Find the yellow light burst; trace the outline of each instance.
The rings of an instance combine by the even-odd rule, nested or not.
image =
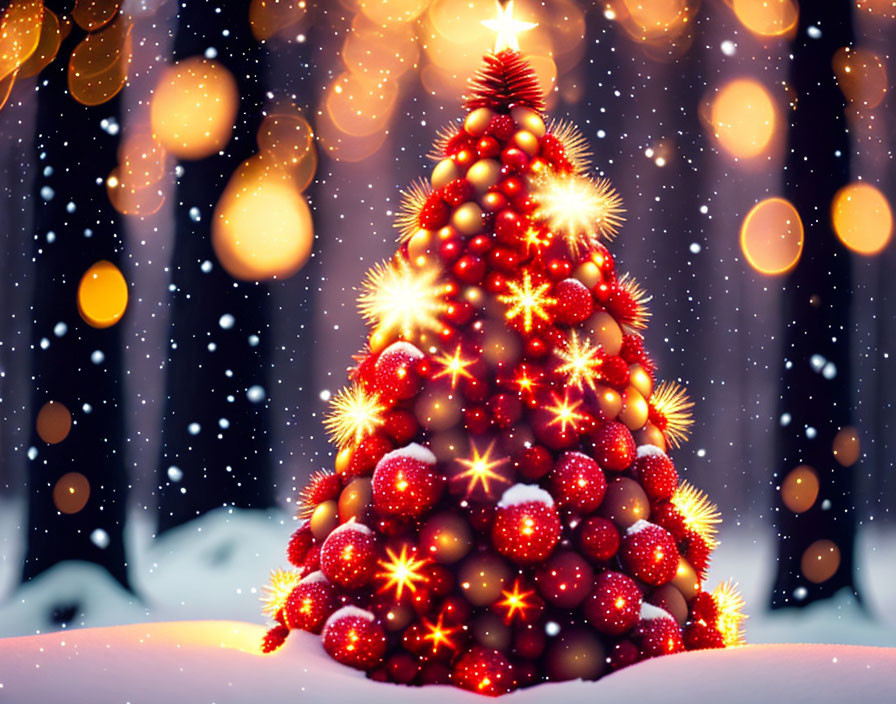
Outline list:
[[[593,249],[601,238],[610,239],[616,234],[624,219],[622,215],[625,211],[621,206],[621,198],[606,178],[596,181],[584,176],[547,171],[535,181],[532,197],[536,203],[535,217],[545,222],[552,231],[563,237],[572,256],[578,258],[581,252]]]
[[[502,590],[502,594],[505,598],[496,604],[500,608],[506,609],[504,620],[508,625],[512,622],[515,614],[519,614],[521,620],[525,621],[527,613],[529,609],[535,608],[535,604],[528,601],[527,598],[534,595],[534,591],[521,591],[520,587],[519,580],[515,580],[512,590]]]
[[[406,260],[398,258],[388,263],[375,265],[368,273],[358,300],[359,307],[364,318],[369,322],[377,326],[377,331],[387,334],[396,333],[407,339],[420,331],[435,331],[439,329],[438,317],[444,310],[445,305],[442,297],[443,287],[440,283],[440,272],[437,268],[429,266],[418,269],[413,268]]]
[[[593,154],[588,141],[573,122],[564,120],[551,121],[548,131],[562,144],[565,155],[577,173],[582,174],[588,169]]]
[[[474,364],[476,360],[472,358],[468,359],[461,357],[462,348],[459,344],[455,350],[453,355],[443,352],[433,360],[443,367],[431,377],[434,380],[444,377],[450,377],[451,388],[454,389],[459,378],[465,378],[474,379],[473,375],[466,368]]]
[[[586,339],[581,340],[574,329],[562,347],[558,347],[555,352],[564,363],[557,368],[559,373],[565,375],[569,385],[580,390],[585,385],[594,390],[600,377],[600,371],[603,361],[601,348],[592,344]]]
[[[406,190],[401,191],[401,202],[393,225],[399,231],[398,241],[403,243],[411,239],[420,228],[419,217],[420,212],[431,192],[431,188],[428,182],[421,178],[411,183]]]
[[[290,570],[284,570],[279,568],[271,571],[269,583],[262,588],[262,592],[263,612],[271,618],[275,618],[277,613],[284,607],[289,595],[302,578],[298,572]]]
[[[386,552],[389,560],[379,560],[378,564],[382,567],[383,571],[376,574],[376,578],[384,580],[384,584],[379,591],[384,592],[391,588],[395,588],[395,598],[400,599],[406,587],[410,593],[417,593],[417,582],[425,582],[429,580],[419,570],[429,562],[429,558],[415,559],[413,550],[408,555],[408,544],[403,544],[399,556],[391,548],[387,547]]]
[[[496,19],[482,20],[481,24],[490,30],[497,33],[494,49],[495,55],[506,48],[515,51],[519,51],[518,34],[536,27],[538,23],[525,22],[514,17],[514,0],[499,0],[496,2],[498,15]]]
[[[587,420],[587,416],[580,413],[577,410],[583,403],[582,399],[577,399],[571,402],[568,396],[568,390],[565,390],[562,398],[554,392],[550,393],[554,404],[545,408],[554,417],[548,422],[548,426],[558,424],[561,426],[561,432],[566,433],[569,425],[573,431],[577,431],[576,422]]]
[[[444,612],[441,612],[438,617],[437,622],[433,623],[424,618],[422,622],[428,632],[423,637],[423,641],[431,641],[432,645],[432,653],[436,654],[441,646],[447,647],[451,650],[457,650],[457,646],[450,637],[461,629],[461,626],[449,627],[444,626]]]
[[[542,321],[549,321],[550,317],[546,309],[555,304],[557,300],[547,295],[552,285],[548,282],[534,284],[530,271],[524,271],[521,281],[507,281],[507,287],[511,293],[499,296],[499,301],[511,307],[506,312],[507,321],[513,321],[520,317],[525,332],[531,332],[536,318]]]
[[[720,584],[713,590],[712,595],[716,603],[719,615],[717,625],[726,647],[739,646],[745,643],[743,622],[749,617],[743,613],[745,602],[735,583],[732,579]]]
[[[630,275],[626,273],[617,281],[617,286],[628,293],[632,302],[632,306],[626,324],[631,328],[638,330],[642,330],[646,328],[651,314],[646,305],[652,298],[640,284]]]
[[[325,416],[323,423],[333,442],[341,448],[349,444],[358,442],[384,423],[383,414],[386,410],[378,394],[367,392],[359,383],[342,389],[331,401],[331,409]]]
[[[716,525],[721,524],[721,515],[716,505],[711,502],[705,493],[684,480],[680,484],[675,491],[670,501],[682,516],[687,528],[696,532],[704,539],[710,549],[714,549],[718,544],[716,537],[717,531]]]
[[[464,472],[454,477],[454,481],[467,479],[466,495],[471,495],[479,483],[487,496],[491,497],[491,490],[490,481],[509,483],[509,479],[495,472],[494,469],[507,463],[509,458],[505,457],[497,459],[492,459],[492,453],[494,449],[494,441],[489,445],[484,454],[480,454],[478,448],[471,442],[473,454],[470,459],[456,459],[458,463],[467,468]]]
[[[650,405],[654,411],[652,420],[663,433],[670,446],[677,448],[687,440],[694,422],[691,411],[694,406],[693,402],[689,400],[685,388],[675,382],[665,381],[658,385],[654,390],[650,398]]]

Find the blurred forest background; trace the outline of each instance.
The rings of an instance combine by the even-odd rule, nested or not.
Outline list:
[[[460,116],[460,95],[494,37],[479,21],[494,15],[494,0],[239,0],[40,2],[6,2],[0,35],[0,242],[0,490],[10,502],[29,501],[29,513],[3,543],[8,558],[17,540],[26,541],[24,577],[35,576],[62,559],[85,559],[105,565],[122,584],[128,584],[122,527],[134,512],[149,515],[160,533],[222,505],[287,508],[309,474],[334,462],[320,419],[366,333],[354,301],[366,269],[395,251],[392,218],[403,187],[432,168],[428,153],[439,128]],[[892,218],[896,118],[890,89],[896,33],[896,7],[886,0],[756,0],[516,0],[516,16],[540,24],[520,40],[544,84],[551,115],[578,125],[592,146],[596,173],[612,179],[627,207],[627,221],[611,249],[653,296],[647,344],[664,378],[682,381],[696,403],[694,436],[675,456],[686,477],[717,501],[727,523],[843,540],[843,571],[850,572],[852,526],[893,522],[894,336]],[[780,495],[792,470],[819,488],[812,497]]]

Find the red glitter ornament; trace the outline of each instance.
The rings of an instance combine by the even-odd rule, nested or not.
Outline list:
[[[420,210],[418,217],[418,221],[421,228],[432,230],[436,230],[448,224],[451,214],[450,206],[442,199],[440,192],[433,192],[426,200]]]
[[[290,563],[296,567],[302,567],[305,559],[313,544],[313,535],[312,535],[309,522],[305,520],[299,528],[294,531],[290,538],[287,548],[287,557]]]
[[[269,653],[274,651],[281,647],[289,634],[290,630],[287,626],[281,625],[277,625],[266,632],[262,640],[261,649],[263,653]]]
[[[594,309],[594,301],[590,290],[577,279],[568,278],[561,281],[554,286],[552,296],[556,301],[553,310],[556,321],[566,325],[575,325],[587,319],[592,313]]]
[[[683,635],[684,646],[688,650],[693,650],[723,648],[725,645],[723,636],[715,626],[699,622],[694,622],[686,626]]]
[[[454,685],[477,693],[492,696],[498,696],[511,691],[515,686],[513,674],[513,668],[510,662],[503,654],[496,650],[479,646],[475,646],[459,658],[454,665],[451,678]]]
[[[595,581],[594,588],[583,606],[584,613],[590,624],[599,631],[614,636],[618,636],[632,629],[639,621],[642,602],[642,595],[635,582],[629,577],[619,572],[608,571],[599,575]]]
[[[517,564],[531,564],[546,559],[560,540],[561,526],[558,514],[550,494],[536,486],[518,484],[505,491],[497,507],[492,528],[492,540],[495,547],[499,552]]]
[[[514,120],[508,115],[494,115],[486,128],[486,134],[491,135],[501,142],[506,142],[511,138],[516,130],[516,126]]]
[[[615,556],[620,546],[621,540],[619,533],[613,522],[605,518],[597,516],[591,516],[583,521],[579,529],[579,545],[584,554],[596,562],[606,562]]]
[[[530,480],[537,480],[545,476],[552,469],[553,463],[553,455],[547,448],[542,445],[530,445],[523,453],[516,463],[520,475],[524,478]]]
[[[618,390],[622,391],[628,386],[630,379],[630,371],[628,365],[623,358],[617,355],[604,358],[601,368],[601,377],[607,384]]]
[[[600,505],[606,490],[606,480],[597,462],[589,456],[579,452],[566,452],[560,457],[550,476],[550,485],[552,493],[560,507],[566,508],[582,515],[593,513]]]
[[[579,605],[591,591],[594,585],[594,572],[590,565],[580,556],[576,553],[571,551],[564,551],[552,556],[536,571],[535,580],[540,594],[548,602],[560,608],[573,608]]]
[[[322,639],[324,650],[337,661],[347,666],[366,671],[370,670],[381,663],[387,646],[386,633],[370,612],[351,606],[346,606],[333,613],[328,619],[322,631]]]
[[[632,463],[636,456],[636,446],[630,430],[622,423],[615,421],[608,421],[599,426],[597,430],[591,436],[594,457],[602,468],[611,471],[621,471],[627,469]]]
[[[710,625],[716,625],[718,618],[718,607],[712,595],[709,592],[699,591],[691,600],[689,604],[689,619],[696,622],[701,621]]]
[[[409,399],[419,392],[422,380],[418,371],[418,366],[425,357],[421,351],[409,342],[400,341],[392,344],[381,353],[375,364],[375,377],[377,388],[393,398],[400,399]]]
[[[639,647],[642,658],[650,658],[684,651],[684,644],[680,627],[668,613],[661,609],[649,604],[642,604],[640,621],[636,626],[633,637],[635,642]]]
[[[321,571],[331,582],[347,589],[358,589],[370,583],[376,570],[377,556],[377,540],[372,530],[363,524],[352,521],[340,526],[331,532],[322,545],[321,554]]]
[[[346,479],[359,476],[369,476],[381,458],[387,453],[393,450],[394,446],[390,439],[382,432],[377,432],[364,438],[354,449],[344,475]]]
[[[651,501],[670,499],[678,486],[678,474],[670,458],[660,449],[652,445],[644,445],[638,448],[634,471],[634,475],[641,484]]]
[[[319,634],[326,620],[336,608],[338,603],[336,592],[333,586],[326,578],[322,572],[316,571],[303,578],[290,594],[284,607],[284,617],[285,625],[292,629],[299,629]]]
[[[670,533],[661,527],[643,520],[639,520],[629,528],[622,541],[619,553],[621,562],[626,571],[634,577],[653,586],[658,586],[670,582],[674,577],[677,571],[679,556],[675,541]]]
[[[473,199],[475,195],[475,190],[472,184],[466,178],[458,178],[443,187],[441,194],[442,197],[450,206],[457,207],[468,201]]]
[[[418,444],[414,443],[405,447],[388,453],[379,461],[373,474],[372,486],[374,507],[383,515],[404,518],[414,518],[423,515],[433,507],[442,493],[446,479],[436,468],[436,460],[431,451]]]

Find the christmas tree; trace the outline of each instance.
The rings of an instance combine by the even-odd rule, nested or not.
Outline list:
[[[358,306],[372,330],[344,389],[335,396],[325,424],[338,450],[333,468],[316,472],[299,496],[299,524],[287,547],[290,569],[273,572],[264,610],[277,624],[265,635],[264,650],[278,649],[293,628],[321,634],[325,650],[340,663],[366,671],[372,679],[409,684],[448,683],[492,696],[545,681],[592,679],[650,656],[740,643],[742,602],[729,582],[707,592],[703,586],[715,541],[718,512],[702,493],[680,478],[667,453],[689,435],[691,403],[677,383],[658,383],[641,335],[648,324],[647,295],[634,278],[619,273],[607,247],[624,220],[621,199],[607,180],[588,177],[588,143],[571,124],[543,121],[544,96],[532,69],[518,51],[513,30],[522,28],[508,5],[494,23],[499,43],[470,84],[465,120],[444,130],[435,144],[432,176],[409,187],[397,220],[401,245],[391,260],[373,267],[362,287]]]

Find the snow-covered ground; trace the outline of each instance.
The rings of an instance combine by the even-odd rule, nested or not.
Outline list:
[[[326,657],[317,638],[303,633],[294,634],[277,654],[261,657],[252,651],[263,631],[258,625],[232,622],[196,621],[130,625],[0,640],[0,700],[23,704],[83,704],[247,704],[253,702],[324,702],[336,704],[425,702],[429,704],[481,703],[481,696],[443,686],[416,688],[376,683]],[[896,649],[835,645],[752,645],[741,648],[686,653],[646,661],[594,682],[577,681],[547,684],[513,693],[501,700],[513,704],[535,704],[549,699],[567,704],[638,701],[674,703],[716,702],[752,704],[756,702],[809,702],[827,704],[890,702],[896,687]]]
[[[263,623],[258,596],[271,568],[285,564],[284,547],[294,524],[286,514],[222,510],[209,514],[154,541],[151,525],[143,513],[129,522],[128,540],[132,562],[131,573],[136,595],[125,593],[98,568],[86,563],[60,564],[25,586],[17,585],[21,565],[23,513],[19,504],[0,504],[0,637],[29,635],[61,629],[50,613],[55,607],[74,615],[65,628],[107,626],[133,623],[211,619]],[[863,609],[845,597],[797,611],[769,614],[765,608],[773,565],[774,544],[771,532],[729,525],[715,554],[709,585],[733,576],[740,584],[748,605],[747,638],[750,643],[827,643],[896,646],[896,531],[865,530],[860,534],[858,558],[860,585],[867,606]]]

